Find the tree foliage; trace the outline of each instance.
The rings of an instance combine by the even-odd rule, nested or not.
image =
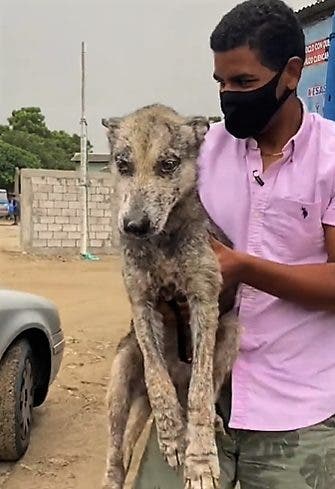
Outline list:
[[[36,134],[42,137],[50,137],[50,132],[46,125],[44,116],[42,113],[40,108],[36,107],[28,107],[26,108],[22,108],[18,110],[13,110],[11,117],[8,118],[8,122],[11,129],[15,131],[22,131],[27,132],[32,134]]]
[[[74,163],[70,161],[74,154],[80,151],[80,137],[76,134],[71,135],[63,130],[57,130],[51,131],[46,124],[45,117],[39,107],[25,107],[18,110],[14,110],[8,120],[8,125],[0,125],[0,143],[4,144],[2,152],[1,168],[5,169],[4,155],[11,159],[8,165],[9,171],[6,170],[6,176],[3,180],[10,186],[13,182],[12,178],[11,163],[17,157],[17,162],[20,158],[25,163],[16,165],[18,166],[37,167],[47,169],[55,169],[70,170],[74,169]],[[92,150],[92,145],[88,142],[88,149]],[[16,153],[12,148],[19,150]]]
[[[7,188],[13,184],[15,176],[15,168],[40,168],[40,160],[34,155],[28,152],[17,147],[4,142],[0,140],[0,188]]]

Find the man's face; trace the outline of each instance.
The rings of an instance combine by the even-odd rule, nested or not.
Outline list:
[[[266,67],[261,63],[260,58],[257,51],[251,49],[247,46],[243,46],[226,52],[220,52],[214,53],[214,78],[220,85],[220,91],[234,91],[243,92],[255,90],[267,84],[277,73]],[[302,61],[297,58],[293,58],[288,63],[279,81],[277,89],[277,96],[278,98],[284,93],[285,89],[296,90],[301,73],[302,65]]]

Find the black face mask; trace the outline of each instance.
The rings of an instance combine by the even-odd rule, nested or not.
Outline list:
[[[281,97],[277,100],[276,91],[277,87],[282,71],[276,75],[265,85],[255,90],[246,92],[236,91],[232,91],[220,92],[221,109],[225,117],[225,121],[226,129],[235,137],[241,139],[258,136],[266,127],[274,115],[294,91],[287,88]]]

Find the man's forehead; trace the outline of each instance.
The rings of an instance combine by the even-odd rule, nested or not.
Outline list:
[[[250,49],[247,45],[224,52],[218,52],[214,53],[214,70],[216,77],[228,77],[230,78],[238,76],[246,76],[255,75],[259,73],[263,73],[268,71],[268,68],[264,67],[256,50]]]

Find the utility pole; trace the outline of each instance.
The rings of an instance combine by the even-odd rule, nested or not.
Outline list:
[[[81,143],[80,147],[81,151],[80,170],[80,198],[82,215],[81,228],[81,242],[80,251],[81,255],[85,257],[87,253],[88,224],[87,205],[87,131],[86,108],[85,90],[86,86],[86,47],[85,42],[82,42],[81,51],[81,117],[80,121],[81,131]]]

